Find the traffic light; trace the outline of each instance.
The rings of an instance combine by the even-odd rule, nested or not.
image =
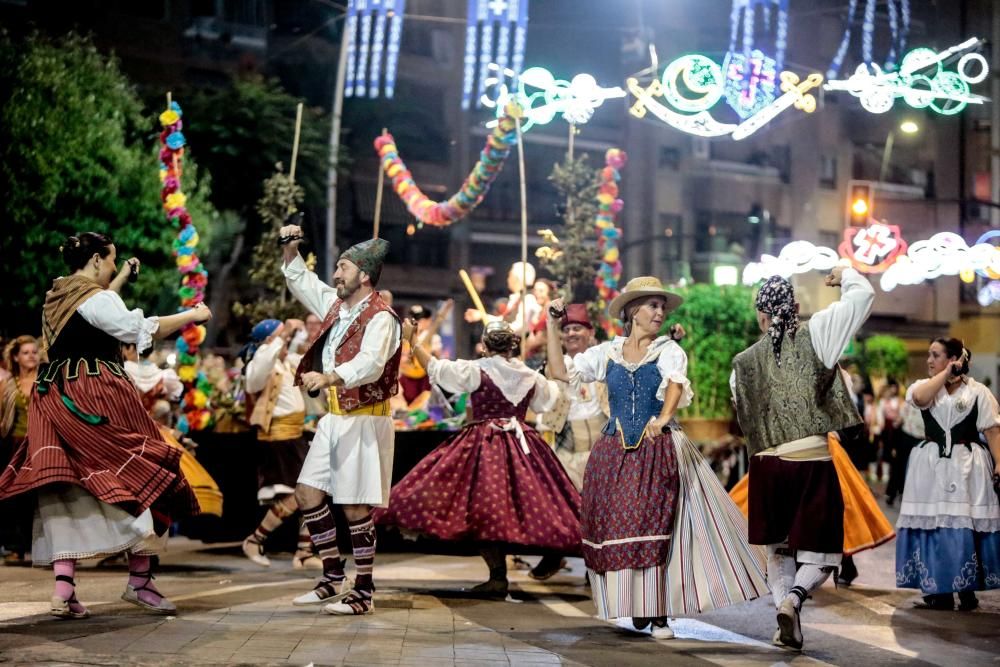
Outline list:
[[[847,215],[848,226],[866,227],[872,215],[874,190],[871,182],[863,181],[851,181],[848,188]]]

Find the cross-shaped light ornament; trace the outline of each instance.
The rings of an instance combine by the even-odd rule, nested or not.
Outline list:
[[[487,5],[491,12],[497,16],[499,16],[506,12],[508,8],[508,2],[505,0],[491,0]]]
[[[888,226],[879,223],[875,223],[856,234],[853,241],[856,248],[854,258],[869,265],[875,265],[886,256],[897,246],[897,242]]]

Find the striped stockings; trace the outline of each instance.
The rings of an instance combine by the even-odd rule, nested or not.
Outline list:
[[[376,548],[376,532],[370,511],[365,517],[359,520],[349,522],[354,559],[357,573],[354,587],[356,591],[368,593],[368,598],[374,589],[372,578],[372,571]]]
[[[345,577],[343,562],[338,549],[335,519],[328,505],[325,503],[315,508],[302,510],[304,522],[308,529],[312,542],[315,546],[322,561],[324,573],[323,580],[338,583],[343,581]]]
[[[255,530],[252,537],[253,541],[259,544],[263,544],[271,533],[275,530],[298,509],[294,496],[286,496],[285,498],[276,501],[272,503],[260,524]]]

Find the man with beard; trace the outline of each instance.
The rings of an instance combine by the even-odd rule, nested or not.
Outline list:
[[[283,269],[290,292],[310,311],[323,319],[319,335],[304,354],[295,378],[311,395],[326,390],[330,412],[320,420],[296,486],[295,495],[323,564],[323,574],[313,590],[293,600],[296,605],[324,604],[323,611],[336,615],[366,615],[374,610],[372,573],[376,538],[370,510],[388,503],[395,435],[388,400],[396,393],[400,350],[401,328],[399,319],[375,290],[389,245],[384,239],[371,239],[345,250],[337,261],[332,288],[309,271],[297,250],[303,234],[298,226],[290,225],[281,228],[280,236],[289,241],[283,246]],[[335,519],[327,499],[341,508],[349,523],[357,575],[352,586],[346,578],[337,543]]]

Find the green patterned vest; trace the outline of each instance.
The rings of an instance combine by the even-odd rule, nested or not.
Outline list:
[[[813,349],[808,326],[801,326],[793,339],[786,335],[782,341],[781,368],[775,360],[770,339],[766,334],[755,344],[734,358],[733,365],[736,372],[736,410],[750,456],[769,448],[810,436],[822,435],[858,424],[862,421],[851,400],[838,368],[828,369]]]

